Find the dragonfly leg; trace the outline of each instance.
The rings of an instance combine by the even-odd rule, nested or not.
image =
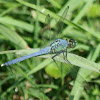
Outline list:
[[[64,58],[63,59],[65,60],[65,53],[63,51],[63,56]]]
[[[68,59],[67,58],[67,48],[65,53],[64,51],[63,54],[64,60]],[[66,56],[65,54],[66,52]]]
[[[60,52],[58,53],[52,57],[53,60],[57,66],[59,68],[57,63],[55,59],[54,58],[60,54],[62,53]]]

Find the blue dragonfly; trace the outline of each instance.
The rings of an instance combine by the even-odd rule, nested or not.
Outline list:
[[[76,45],[76,41],[74,39],[70,39],[69,42],[66,38],[66,40],[60,39],[56,39],[58,40],[53,41],[50,45],[44,48],[37,52],[23,56],[24,57],[17,58],[2,64],[1,66],[6,66],[11,65],[24,60],[29,59],[29,58],[38,56],[42,55],[51,54],[55,54],[52,58],[56,64],[56,62],[54,58],[60,54],[65,52],[66,54],[66,58],[67,56],[67,48],[74,48]]]
[[[52,58],[55,63],[56,63],[57,67],[59,67],[56,62],[55,57],[61,54],[62,52],[64,57],[65,62],[69,63],[67,64],[72,64],[68,61],[67,56],[67,50],[68,48],[72,48],[76,47],[77,42],[73,39],[68,39],[70,40],[66,39],[65,40],[63,39],[56,39],[56,40],[50,43],[50,45],[44,48],[37,52],[23,56],[12,60],[2,64],[1,66],[6,66],[11,65],[24,60],[29,59],[29,58],[38,56],[42,55],[51,54],[55,54],[50,58]],[[57,25],[58,29],[57,30],[56,29],[57,33],[61,33],[61,32],[63,28],[63,24],[64,26],[63,20],[66,16],[68,12],[69,6],[65,9],[65,10],[62,16],[58,22],[57,24],[58,26]],[[50,19],[49,21],[50,17],[49,13],[46,17],[46,20],[47,22],[50,21]],[[83,79],[84,79],[85,83],[87,83],[84,78],[80,75],[80,78]],[[76,73],[77,72],[74,68],[70,66],[72,70],[73,69]]]
[[[2,64],[1,66],[6,66],[11,65],[24,60],[26,59],[30,59],[29,58],[38,56],[42,55],[51,54],[55,54],[52,58],[55,63],[56,63],[56,62],[54,58],[60,54],[65,52],[66,54],[66,60],[67,58],[67,48],[74,48],[76,45],[76,41],[74,39],[70,39],[69,42],[66,38],[66,40],[62,39],[56,39],[56,40],[50,43],[50,45],[44,48],[37,52],[23,56],[24,57],[17,58],[15,59]],[[61,17],[57,24],[58,25],[60,25],[56,27],[60,27],[55,30],[59,33],[60,33],[63,27],[63,21]],[[69,7],[69,5],[65,10],[63,14],[63,18],[65,18],[67,14]],[[45,21],[46,20],[45,24],[46,23],[49,23],[50,21],[50,16],[49,13],[46,17]]]

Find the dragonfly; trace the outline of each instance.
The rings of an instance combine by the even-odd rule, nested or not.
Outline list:
[[[66,58],[67,56],[67,48],[74,48],[76,45],[76,41],[74,39],[70,39],[69,42],[66,38],[66,40],[62,39],[58,39],[54,41],[53,41],[50,45],[44,48],[37,52],[23,56],[12,60],[2,64],[1,66],[4,67],[2,66],[6,66],[11,65],[24,60],[29,59],[29,58],[38,56],[42,55],[51,54],[55,54],[52,58],[55,63],[56,63],[55,59],[54,58],[60,54],[65,52],[66,54]]]
[[[75,47],[77,42],[73,39],[68,40],[68,39],[63,40],[65,39],[56,39],[56,40],[50,43],[50,45],[44,48],[37,52],[23,56],[12,60],[5,63],[1,64],[1,66],[6,66],[11,65],[24,60],[29,59],[29,58],[38,56],[42,55],[51,54],[55,54],[52,58],[55,63],[56,63],[55,59],[54,58],[60,54],[63,53],[63,55],[65,51],[66,55],[66,60],[67,58],[67,49],[70,48],[74,48]],[[58,33],[60,33],[63,27],[63,20],[61,19],[65,18],[68,12],[69,7],[68,5],[63,14],[63,18],[62,18],[59,20],[57,25],[58,25],[62,26],[60,27],[60,31],[58,27],[58,31],[57,29]],[[49,23],[50,22],[49,18],[50,20],[50,15],[49,14],[47,15],[45,21],[46,19],[46,24],[49,19]]]
[[[72,64],[68,61],[67,56],[67,49],[70,48],[75,48],[77,44],[77,42],[73,39],[68,39],[70,40],[66,39],[58,39],[60,38],[57,39],[50,43],[50,45],[34,53],[29,54],[18,58],[12,60],[5,63],[1,64],[1,66],[6,66],[11,65],[24,60],[34,57],[48,54],[55,54],[50,58],[52,58],[55,63],[56,63],[57,67],[59,67],[56,62],[55,57],[61,54],[61,52],[64,56],[64,60],[69,64]],[[58,24],[60,27],[58,29],[58,33],[62,33],[61,32],[63,28],[63,24],[64,25],[63,21],[66,16],[68,12],[69,6],[67,6],[67,7],[63,13],[63,15],[58,22]],[[50,15],[47,15],[46,17],[46,21],[49,16],[50,18]],[[80,74],[80,78],[86,80],[81,76]],[[77,71],[76,70],[72,68],[76,73]]]

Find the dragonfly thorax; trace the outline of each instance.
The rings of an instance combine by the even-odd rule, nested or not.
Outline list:
[[[50,52],[53,53],[59,52],[62,51],[66,51],[67,45],[68,47],[68,42],[65,40],[61,39],[57,39],[57,40],[51,43],[50,45],[51,49]]]

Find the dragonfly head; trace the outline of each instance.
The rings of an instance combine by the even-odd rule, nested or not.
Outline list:
[[[68,43],[68,47],[70,48],[74,48],[75,47],[77,43],[74,39],[70,39]]]

